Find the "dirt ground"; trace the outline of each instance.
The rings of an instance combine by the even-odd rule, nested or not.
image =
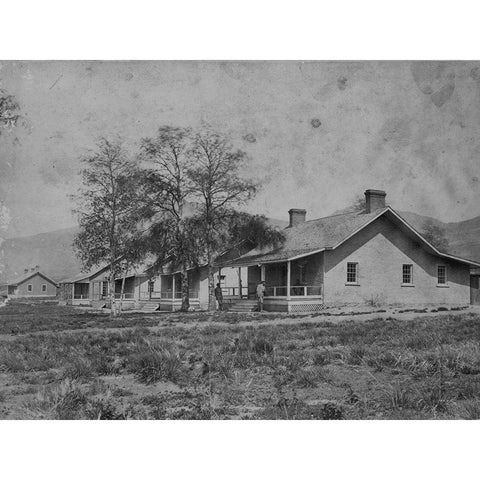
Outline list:
[[[472,307],[359,308],[329,309],[313,314],[298,314],[170,313],[146,314],[130,312],[113,319],[103,312],[46,304],[16,303],[0,308],[0,418],[11,419],[380,419],[480,418],[480,310]]]

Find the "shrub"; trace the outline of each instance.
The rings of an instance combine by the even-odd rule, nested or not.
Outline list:
[[[253,346],[253,350],[256,354],[261,355],[269,355],[273,353],[274,348],[272,344],[268,340],[264,339],[258,339],[254,342]]]
[[[129,370],[134,373],[137,379],[143,383],[150,384],[162,380],[178,381],[183,371],[183,365],[181,360],[179,354],[173,346],[166,344],[164,345],[146,345],[146,347],[131,355],[128,360]]]
[[[61,379],[80,380],[89,379],[93,377],[94,371],[91,362],[86,359],[82,358],[76,358],[65,366],[61,375]]]
[[[34,399],[24,404],[24,408],[29,412],[33,412],[35,416],[39,415],[43,417],[67,420],[82,418],[82,407],[87,403],[87,397],[80,389],[78,383],[68,379],[63,381],[57,386],[43,389],[38,391]]]

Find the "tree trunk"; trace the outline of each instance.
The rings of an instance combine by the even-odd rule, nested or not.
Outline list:
[[[214,290],[215,290],[214,281],[214,268],[210,259],[209,258],[208,267],[208,281],[209,301],[208,310],[211,311],[215,311],[216,309],[216,302]]]
[[[118,312],[121,316],[123,304],[123,299],[125,283],[127,271],[127,266],[126,266],[123,273],[122,280],[120,296],[119,303],[119,308]]]
[[[110,315],[113,316],[117,316],[116,306],[115,299],[115,275],[113,262],[110,266],[109,288],[109,296],[111,304]]]
[[[181,274],[181,295],[182,301],[181,310],[182,312],[186,312],[188,311],[190,306],[189,301],[189,284],[188,273],[187,269],[185,265],[182,265]]]

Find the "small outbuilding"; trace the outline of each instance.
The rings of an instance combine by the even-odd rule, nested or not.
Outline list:
[[[38,267],[30,270],[25,269],[24,274],[8,282],[7,289],[8,297],[12,298],[33,297],[56,297],[57,293],[57,284],[55,281],[39,271]]]

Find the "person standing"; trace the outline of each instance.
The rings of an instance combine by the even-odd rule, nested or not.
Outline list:
[[[257,286],[256,292],[258,303],[258,310],[259,312],[263,312],[263,305],[265,290],[265,281],[261,281]]]
[[[221,312],[223,309],[223,295],[220,283],[217,283],[216,287],[214,291],[216,300],[217,300],[219,309]]]

